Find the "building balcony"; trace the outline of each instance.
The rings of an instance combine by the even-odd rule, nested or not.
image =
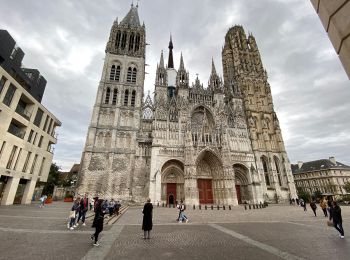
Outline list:
[[[20,106],[17,106],[16,111],[16,112],[29,121],[31,117],[32,113],[30,112],[26,109]]]
[[[25,132],[26,132],[24,128],[19,127],[16,125],[12,123],[11,123],[9,127],[8,132],[22,139],[24,138]]]

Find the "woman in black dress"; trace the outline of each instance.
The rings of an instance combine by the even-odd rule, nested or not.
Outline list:
[[[102,199],[98,199],[98,200],[95,204],[95,216],[93,222],[92,227],[95,227],[95,233],[91,235],[91,240],[94,240],[94,246],[99,246],[98,239],[99,234],[101,233],[103,229],[104,215],[105,213],[102,207],[103,200]]]
[[[142,213],[143,211],[143,216],[142,229],[144,232],[144,239],[150,239],[150,232],[152,229],[153,224],[152,221],[152,216],[153,206],[149,199],[147,199],[147,201],[145,204]]]

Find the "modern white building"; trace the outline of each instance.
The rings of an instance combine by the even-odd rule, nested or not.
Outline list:
[[[40,103],[43,96],[46,84],[45,78],[41,76],[38,70],[25,68],[22,67],[23,51],[16,44],[14,40],[6,30],[0,30],[0,201],[1,205],[10,205],[14,203],[30,204],[37,182],[46,182],[52,161],[53,157],[53,146],[57,141],[55,130],[57,126],[61,126],[61,122]]]

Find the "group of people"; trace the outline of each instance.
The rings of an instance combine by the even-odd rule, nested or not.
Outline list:
[[[339,233],[340,238],[344,238],[344,230],[342,224],[342,220],[341,209],[337,202],[331,198],[327,199],[325,196],[320,202],[319,204],[321,208],[325,218],[329,218],[328,224],[334,227]],[[317,203],[313,198],[310,203],[310,208],[311,208],[313,212],[315,217],[317,217]],[[306,204],[306,202],[302,199],[298,200],[297,198],[296,203],[304,208],[304,211],[307,211]],[[290,204],[294,204],[293,200]]]
[[[92,225],[95,229],[95,233],[91,235],[91,240],[94,241],[93,246],[99,246],[98,238],[103,229],[103,223],[105,215],[108,214],[110,217],[115,214],[119,216],[119,210],[121,206],[120,202],[113,199],[109,200],[100,199],[97,195],[93,198],[89,199],[85,194],[83,198],[78,197],[74,201],[69,214],[69,220],[67,226],[70,230],[73,230],[79,226],[79,222],[81,219],[82,226],[86,226],[85,219],[86,221],[86,214],[89,210],[94,210],[94,214],[95,213]]]

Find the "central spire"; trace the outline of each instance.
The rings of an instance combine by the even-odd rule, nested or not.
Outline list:
[[[173,49],[172,37],[170,34],[170,39],[168,48],[169,48],[168,66],[168,68],[174,68],[173,57],[172,49]]]

